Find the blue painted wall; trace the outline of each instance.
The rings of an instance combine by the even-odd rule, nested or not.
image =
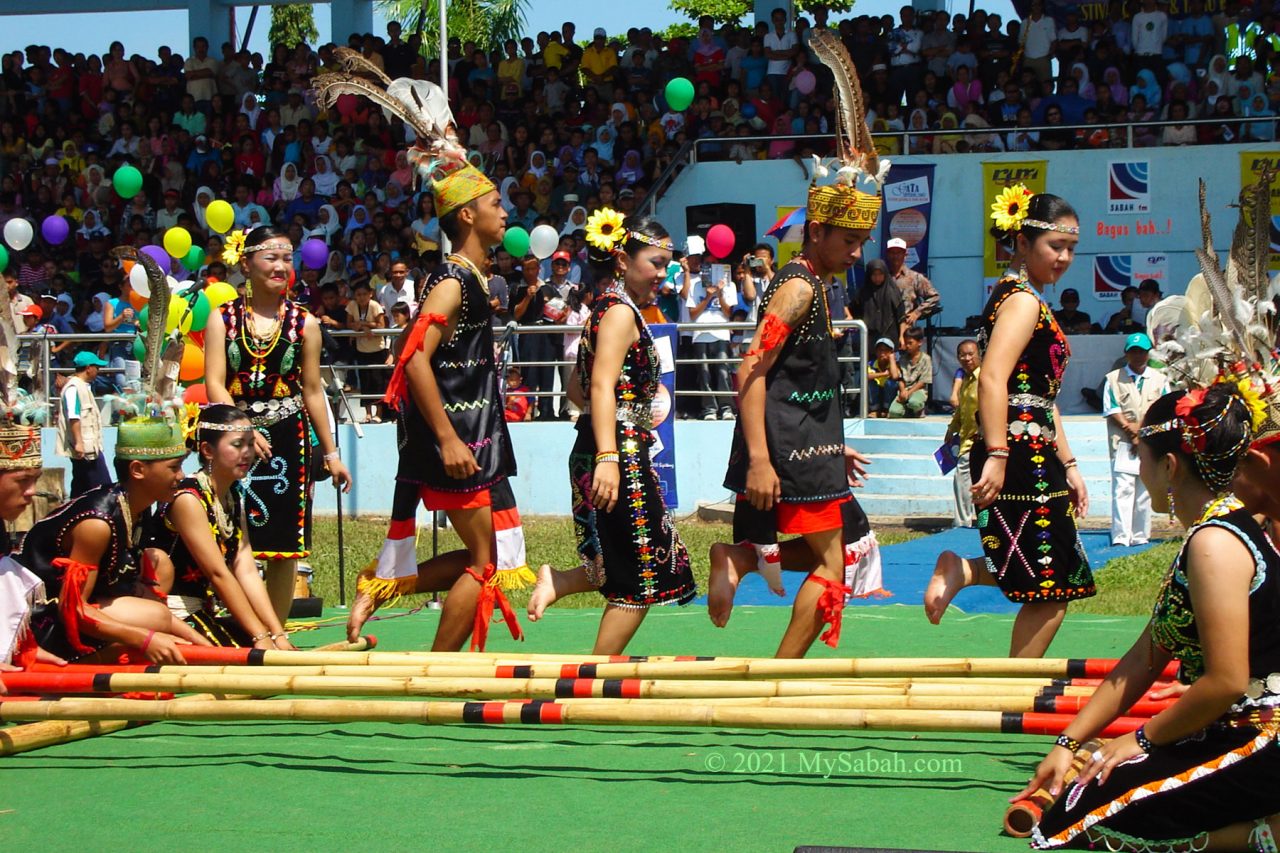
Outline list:
[[[982,234],[991,226],[987,214],[991,199],[984,197],[981,163],[988,161],[1048,160],[1047,190],[1066,198],[1080,214],[1082,234],[1075,262],[1057,288],[1075,287],[1082,295],[1082,310],[1103,321],[1121,305],[1118,301],[1097,301],[1093,295],[1093,258],[1096,254],[1169,253],[1170,284],[1164,288],[1165,294],[1180,293],[1198,269],[1193,250],[1201,244],[1197,202],[1197,178],[1205,178],[1216,246],[1223,251],[1228,245],[1237,214],[1227,206],[1235,202],[1240,188],[1240,152],[1267,148],[1257,144],[1249,146],[1229,146],[1009,154],[982,154],[892,158],[896,163],[934,163],[936,180],[930,239],[930,277],[943,296],[943,324],[958,326],[983,307]],[[804,205],[808,178],[799,165],[789,159],[743,163],[701,163],[682,172],[659,203],[657,214],[681,245],[686,235],[685,207],[698,204],[735,203],[756,205],[757,233],[761,234],[777,220],[777,206]],[[1107,215],[1107,164],[1111,161],[1148,161],[1150,165],[1151,214],[1141,216]],[[1128,236],[1098,236],[1098,225],[1128,227]],[[1141,236],[1134,225],[1151,221],[1161,233]],[[866,246],[867,258],[879,256],[878,242]]]

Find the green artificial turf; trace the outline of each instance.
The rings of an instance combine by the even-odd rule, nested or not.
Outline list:
[[[730,730],[714,729],[347,725],[276,723],[158,724],[0,759],[0,835],[7,850],[401,851],[788,850],[802,844],[997,852],[1027,849],[1025,842],[999,834],[1005,799],[1024,783],[1049,745],[1047,737],[934,733]],[[1003,656],[1013,617],[950,612],[939,627],[927,625],[920,607],[889,605],[848,610],[839,654],[859,656]],[[659,609],[650,615],[628,651],[638,654],[769,655],[786,625],[788,607],[739,607],[726,630],[711,626],[702,608]],[[590,649],[598,622],[598,611],[557,609],[526,629],[527,641],[518,645],[497,625],[491,635],[490,651],[584,652]],[[1143,619],[1078,615],[1072,612],[1050,651],[1051,656],[1117,656],[1142,630]],[[426,649],[439,614],[426,610],[369,624],[384,650]],[[295,638],[314,646],[340,639],[342,612],[334,623]],[[836,656],[836,652],[818,644],[810,656]]]

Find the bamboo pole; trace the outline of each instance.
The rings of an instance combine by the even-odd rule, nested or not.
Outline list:
[[[77,720],[67,719],[35,722],[0,729],[0,757],[11,755],[115,732],[145,724],[139,722],[120,720]],[[371,635],[351,643],[344,641],[319,646],[315,651],[363,651],[375,647],[377,640]],[[196,699],[217,699],[221,697],[212,694],[181,697],[176,701],[190,701]],[[54,667],[58,670],[71,669],[74,664],[67,667]]]
[[[1052,805],[1056,798],[1041,787],[1026,798],[1018,800],[1008,806],[1004,815],[1003,826],[1006,833],[1014,837],[1023,838],[1030,836],[1046,810]],[[1103,745],[1101,740],[1093,739],[1083,744],[1073,757],[1072,763],[1064,776],[1062,784],[1064,791],[1079,774],[1092,753]]]
[[[423,665],[430,675],[469,677],[703,678],[719,679],[943,676],[1026,677],[1104,677],[1116,663],[1112,660],[1098,659],[953,658],[850,658],[781,660],[745,658],[588,664],[543,662],[510,665],[487,663],[441,663],[427,656]],[[235,665],[402,665],[419,662],[417,654],[380,652],[330,653],[248,650],[211,647],[188,647],[183,650],[189,663]],[[1177,669],[1173,663],[1166,672],[1170,678]]]
[[[122,693],[143,691],[190,692],[205,691],[242,693],[252,695],[393,696],[423,696],[482,699],[529,698],[606,698],[629,699],[662,698],[687,699],[838,695],[854,697],[930,697],[936,708],[967,708],[964,699],[990,702],[1019,700],[1015,710],[1053,711],[1058,705],[1076,712],[1096,688],[985,684],[921,684],[885,685],[809,680],[752,681],[537,679],[390,677],[272,674],[70,673],[16,673],[0,674],[0,681],[8,690],[44,694]],[[1162,710],[1168,703],[1147,703]]]
[[[687,702],[635,705],[606,701],[570,705],[549,701],[489,702],[452,702],[317,700],[179,700],[68,699],[49,702],[0,703],[0,721],[72,719],[154,721],[295,721],[337,723],[366,722],[435,725],[470,724],[703,727],[839,730],[928,731],[1057,735],[1074,719],[1073,715],[990,711],[882,710],[732,707]],[[1130,732],[1146,722],[1144,718],[1120,717],[1103,730],[1102,737]]]

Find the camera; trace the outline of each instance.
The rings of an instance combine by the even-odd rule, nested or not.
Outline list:
[[[763,259],[757,257],[753,257],[748,260],[748,267],[755,269],[761,269],[764,267],[764,263]]]

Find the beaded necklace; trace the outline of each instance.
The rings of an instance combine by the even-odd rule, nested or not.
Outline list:
[[[242,298],[242,313],[244,320],[241,325],[241,341],[247,352],[257,360],[262,361],[274,350],[282,335],[284,326],[284,302],[278,308],[269,330],[265,335],[259,335],[256,328],[249,328],[255,325],[256,314],[252,310],[246,298]]]
[[[1224,516],[1245,506],[1233,493],[1226,493],[1207,500],[1199,517],[1189,528],[1186,541],[1188,541],[1197,528],[1212,519]],[[1178,563],[1182,555],[1181,551],[1170,565],[1155,599],[1155,610],[1158,611],[1173,580]],[[1150,644],[1148,658],[1148,668],[1153,669],[1155,647],[1154,630],[1156,614],[1154,611],[1149,624]]]
[[[489,294],[487,278],[475,263],[468,258],[458,253],[451,253],[446,259],[466,268],[475,276],[481,288],[487,297]]]
[[[234,531],[231,515],[230,499],[232,495],[229,490],[227,497],[220,499],[217,495],[216,489],[211,477],[206,471],[202,470],[196,473],[195,478],[206,498],[208,504],[213,507],[216,527],[216,532],[220,539],[219,543],[221,547],[223,541],[229,539]]]

